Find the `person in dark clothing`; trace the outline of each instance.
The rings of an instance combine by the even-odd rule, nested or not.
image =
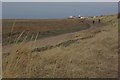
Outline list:
[[[94,19],[93,21],[93,25],[95,23]]]
[[[83,23],[84,23],[84,21],[80,21]]]
[[[101,20],[99,18],[98,22],[100,23]]]

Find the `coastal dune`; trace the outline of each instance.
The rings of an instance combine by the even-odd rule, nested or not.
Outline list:
[[[90,18],[86,20],[85,19],[83,24],[80,19],[70,19],[60,20],[60,22],[56,20],[55,19],[53,23],[52,21],[54,20],[47,20],[47,25],[44,20],[33,21],[37,23],[35,27],[34,25],[34,28],[32,23],[30,23],[29,28],[27,26],[25,29],[36,34],[34,38],[31,41],[32,35],[31,37],[32,33],[30,34],[29,39],[28,41],[26,38],[24,42],[23,40],[25,36],[24,35],[21,39],[22,41],[17,43],[14,42],[10,43],[6,43],[8,35],[10,32],[11,28],[7,28],[13,24],[9,22],[12,22],[14,22],[14,20],[7,20],[2,23],[7,23],[8,21],[9,25],[7,24],[3,24],[4,28],[3,27],[3,31],[7,31],[9,33],[3,32],[5,44],[3,46],[3,78],[22,78],[20,77],[27,78],[69,78],[109,78],[117,78],[118,70],[118,22],[117,15],[105,15],[107,16],[98,17],[94,19]],[[19,33],[19,22],[26,22],[27,25],[26,19],[21,21],[17,20],[17,22],[13,30],[12,38],[11,41],[16,35],[14,34],[18,31]],[[38,31],[40,33],[48,31],[49,33],[40,36],[40,34],[37,35]],[[100,23],[98,23],[98,19],[102,19]],[[54,30],[55,30],[53,34],[49,34]],[[95,24],[92,23],[93,20],[95,20]],[[39,26],[48,26],[43,28]],[[20,29],[20,33],[24,30]],[[28,22],[32,20],[27,20]],[[38,24],[40,23],[38,22],[42,23],[44,24]]]

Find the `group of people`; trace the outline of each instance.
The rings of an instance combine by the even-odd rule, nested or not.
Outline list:
[[[101,19],[98,19],[98,23],[101,23]],[[95,24],[95,20],[93,20],[92,23]],[[83,23],[84,23],[84,20],[80,21]]]
[[[98,23],[102,22],[100,21],[102,20],[98,19]],[[95,20],[93,20],[93,25],[95,22]]]

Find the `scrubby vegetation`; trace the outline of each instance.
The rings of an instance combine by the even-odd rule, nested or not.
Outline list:
[[[26,23],[22,24],[20,19],[19,21],[18,19],[19,24],[15,24],[18,25],[24,26],[24,24],[29,25],[33,24],[31,28],[26,28],[31,30],[31,32],[35,30],[36,30],[34,34],[29,34],[30,41],[27,41],[26,39],[21,38],[23,37],[13,38],[16,39],[14,44],[7,44],[3,46],[3,77],[6,78],[14,77],[15,78],[22,78],[20,77],[27,78],[69,78],[109,78],[116,78],[118,73],[118,22],[117,15],[109,15],[107,16],[97,17],[97,18],[93,20],[98,21],[96,20],[101,19],[101,23],[94,22],[96,23],[94,24],[91,23],[93,19],[94,18],[89,18],[86,23],[78,23],[76,19],[65,20],[61,21],[62,20],[57,20],[55,24],[54,22],[56,21],[52,20],[47,20],[49,24],[44,24],[47,22],[43,20],[41,21],[37,20],[42,23],[40,24],[33,20],[32,19],[33,23],[28,24],[32,20],[28,20],[27,19],[28,23],[24,20],[21,21],[25,22]],[[53,29],[57,30],[59,30],[54,33],[55,34],[60,31],[62,32],[59,35],[55,36],[52,35],[51,37],[46,35],[45,36],[48,36],[45,38],[38,39],[38,37],[41,32],[39,33],[39,29],[40,31],[46,31],[49,33],[53,30],[54,31]],[[68,34],[67,29],[68,31],[72,29],[74,30],[73,27],[78,26],[79,24],[80,28],[74,31],[78,31],[76,32],[69,33]],[[90,26],[91,27],[82,31],[79,31],[82,26],[86,27],[86,25]],[[50,27],[49,29],[48,27],[42,30],[42,27],[38,27],[39,25],[45,25]],[[4,24],[5,28],[3,29],[12,30],[7,28],[8,24]],[[12,20],[8,20],[4,22],[13,22]],[[37,27],[33,27],[34,22],[38,24],[35,24]],[[19,38],[23,41],[19,43],[18,44],[19,39]],[[5,32],[3,35],[9,34]],[[20,33],[22,36],[22,29]],[[13,24],[9,23],[9,26]],[[23,35],[27,36],[27,31],[26,34]],[[55,28],[53,26],[56,24]],[[62,22],[62,24],[57,24],[60,23]],[[34,38],[31,37],[34,35]],[[59,27],[56,25],[61,25],[59,26]],[[62,25],[62,29],[60,26]],[[65,34],[62,33],[65,32]],[[5,31],[7,30],[2,30]]]

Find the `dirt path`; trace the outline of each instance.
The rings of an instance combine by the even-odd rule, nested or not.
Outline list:
[[[87,25],[91,27],[90,28],[83,30],[75,32],[67,33],[55,36],[47,37],[40,39],[36,40],[35,42],[35,40],[27,42],[19,43],[17,44],[18,50],[20,49],[18,48],[25,47],[25,45],[27,45],[29,49],[33,49],[39,47],[43,47],[49,45],[54,45],[62,42],[67,41],[76,37],[75,34],[81,32],[82,33],[93,30],[99,27],[105,25],[103,24],[102,23],[98,25],[98,23],[97,23],[93,25],[92,22],[86,22]],[[11,49],[12,51],[14,46],[16,46],[16,44],[9,44],[11,45],[7,45],[3,46],[3,53],[8,53]],[[12,45],[13,47],[11,47]]]
[[[73,32],[75,33],[68,33],[60,35],[49,37],[48,37],[34,41],[36,40],[33,41],[30,41],[26,43],[22,43],[23,44],[25,44],[22,46],[20,47],[25,47],[23,46],[26,45],[28,45],[28,49],[29,47],[31,49],[32,47],[32,49],[38,47],[40,47],[48,45],[54,45],[61,42],[66,41],[70,39],[74,38],[74,34],[78,32]],[[16,44],[11,44],[13,45],[9,45],[3,46],[3,53],[5,53],[9,52],[12,48],[11,46],[14,46]],[[18,44],[17,45],[18,47],[21,43],[20,43]],[[4,49],[5,49],[5,50],[4,51]]]

